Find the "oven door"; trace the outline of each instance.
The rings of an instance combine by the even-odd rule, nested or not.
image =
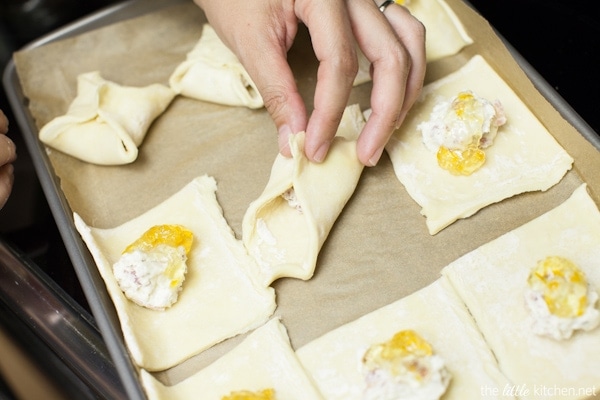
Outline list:
[[[50,388],[43,398],[53,398],[50,393],[57,393],[54,397],[68,399],[125,399],[126,395],[110,356],[93,319],[86,310],[69,296],[34,263],[25,255],[8,242],[0,239],[0,325],[1,369],[6,382],[0,385],[0,399],[4,395],[9,399],[18,394],[20,398],[31,398],[27,394],[42,390],[33,386],[43,386],[43,378],[47,379]],[[18,382],[8,382],[13,378],[18,378]],[[12,389],[13,394],[9,394],[9,385]]]

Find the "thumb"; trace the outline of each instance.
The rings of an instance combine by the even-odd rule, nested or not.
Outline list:
[[[277,128],[279,148],[281,153],[286,156],[291,156],[289,146],[289,135],[306,130],[307,120],[306,107],[297,87],[293,74],[285,56],[279,51],[266,51],[259,57],[246,61],[246,67],[262,96],[265,106]]]

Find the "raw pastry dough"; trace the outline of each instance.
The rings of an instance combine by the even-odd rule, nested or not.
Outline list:
[[[565,173],[571,168],[573,160],[510,88],[478,54],[457,71],[425,87],[419,101],[413,106],[401,128],[396,131],[386,147],[392,161],[396,175],[409,194],[422,208],[421,213],[427,218],[426,223],[430,234],[435,234],[458,219],[469,217],[485,206],[527,191],[546,190],[561,180]],[[499,99],[504,107],[507,123],[500,128],[493,145],[486,149],[486,163],[470,176],[455,176],[438,166],[435,153],[428,150],[423,143],[421,134],[417,128],[418,124],[429,119],[432,109],[440,97],[447,99],[464,90],[472,90],[480,96],[492,100]]]
[[[171,88],[181,95],[200,100],[234,106],[245,106],[252,109],[262,108],[264,104],[262,98],[255,85],[243,66],[233,52],[223,43],[209,24],[205,24],[200,38],[196,45],[187,55],[187,59],[177,67],[171,76],[169,82]]]
[[[165,370],[225,339],[252,329],[264,323],[272,314],[275,308],[274,290],[261,284],[258,268],[252,259],[247,254],[241,242],[235,238],[223,215],[216,199],[216,182],[212,177],[203,176],[195,179],[170,198],[147,212],[117,227],[110,229],[100,229],[87,226],[78,214],[74,215],[76,228],[86,243],[98,267],[118,314],[126,344],[136,364],[148,370]],[[120,289],[112,271],[112,266],[124,249],[150,227],[159,224],[183,224],[194,233],[194,243],[188,257],[188,272],[177,302],[167,310],[158,311],[139,306],[126,298]]]
[[[491,389],[489,398],[510,398],[502,395],[501,391],[509,382],[499,370],[492,353],[491,353],[463,303],[458,297],[446,279],[442,277],[428,286],[402,299],[381,308],[330,332],[298,349],[297,354],[301,362],[312,377],[324,397],[329,400],[361,400],[364,386],[364,380],[361,369],[362,358],[365,352],[372,344],[386,341],[400,330],[413,329],[431,345],[435,353],[442,357],[451,376],[451,380],[443,400],[476,398],[484,388],[492,388],[501,390],[493,397]]]
[[[501,369],[514,384],[528,389],[529,393],[521,398],[545,398],[578,399],[591,395],[591,389],[600,387],[600,327],[588,332],[580,331],[567,340],[559,341],[538,335],[533,332],[529,313],[525,305],[524,294],[527,287],[527,278],[533,265],[550,255],[557,255],[568,258],[584,271],[590,283],[596,288],[600,287],[600,214],[596,205],[586,192],[586,185],[582,184],[567,201],[543,215],[461,257],[443,269],[442,274],[447,276],[469,309],[499,363]],[[546,397],[539,395],[545,389]]]
[[[426,29],[426,61],[431,62],[457,53],[463,48],[473,42],[463,26],[460,20],[444,0],[411,0],[405,7],[420,21],[422,22]],[[354,82],[354,86],[367,82],[371,80],[370,71],[370,63],[362,51],[358,48],[357,52],[359,64],[359,71]]]
[[[473,42],[463,26],[460,20],[444,0],[411,0],[407,6],[406,6],[415,17],[422,22],[426,29],[426,55],[428,63],[457,53],[463,48]]]
[[[41,128],[39,135],[40,140],[49,146],[87,162],[103,165],[118,165],[130,163],[137,159],[138,149],[153,121],[164,112],[176,95],[169,87],[159,84],[154,84],[144,87],[127,87],[105,80],[98,71],[80,74],[77,79],[78,85],[77,96],[70,105],[66,114],[55,118]]]
[[[365,123],[359,105],[353,105],[346,108],[336,136],[332,143],[326,159],[321,163],[313,163],[308,161],[303,152],[304,144],[304,133],[299,133],[290,137],[291,159],[278,154],[272,168],[270,179],[260,197],[251,203],[243,218],[242,231],[244,244],[263,270],[267,285],[280,277],[292,277],[306,280],[312,278],[318,254],[336,220],[355,189],[363,169],[356,153],[356,140]],[[296,197],[288,202],[283,196],[292,188]]]
[[[255,330],[238,346],[212,364],[177,384],[169,387],[164,385],[146,371],[141,370],[141,381],[150,400],[184,400],[201,398],[203,400],[219,400],[233,391],[249,390],[256,391],[268,388],[274,389],[276,398],[284,400],[321,400],[322,397],[307,375],[291,347],[285,328],[278,319],[273,318],[263,326]]]

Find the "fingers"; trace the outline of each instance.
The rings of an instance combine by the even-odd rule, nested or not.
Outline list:
[[[16,158],[16,148],[12,140],[5,135],[8,131],[9,122],[2,110],[0,110],[0,166],[13,162]]]
[[[9,125],[7,117],[5,115],[1,109],[0,110],[0,134],[6,134],[8,131],[8,125]]]
[[[378,9],[372,1],[354,2],[350,10],[353,26],[358,43],[367,59],[371,61],[373,84],[371,99],[371,115],[360,136],[358,148],[359,158],[363,164],[370,166],[376,165],[393,130],[399,120],[405,93],[405,87],[410,67],[410,59],[405,49],[401,44],[385,17]]]
[[[209,20],[222,39],[236,54],[254,81],[277,128],[281,153],[289,157],[288,136],[306,130],[305,154],[312,161],[320,162],[325,158],[346,106],[358,68],[358,61],[354,45],[356,41],[372,65],[373,77],[373,91],[371,97],[372,114],[359,138],[357,151],[362,163],[373,166],[377,163],[394,129],[404,118],[408,109],[417,99],[421,89],[425,72],[425,28],[403,7],[391,3],[382,14],[373,0],[263,0],[258,2],[243,0],[194,0],[203,8]],[[319,64],[312,115],[307,119],[306,108],[296,85],[293,74],[287,61],[287,53],[296,35],[298,18],[308,27]]]
[[[403,7],[393,4],[385,8],[385,13],[381,13],[373,1],[354,1],[349,4],[350,17],[357,41],[365,55],[372,62],[373,86],[371,97],[371,115],[359,138],[357,151],[360,161],[369,167],[377,164],[386,144],[396,127],[401,123],[410,107],[418,97],[421,90],[425,72],[425,31],[423,25],[417,20]]]
[[[265,104],[265,107],[271,116],[277,128],[279,147],[282,154],[290,157],[289,142],[289,135],[306,130],[307,120],[307,114],[304,102],[298,90],[293,73],[287,61],[287,52],[291,46],[297,30],[297,20],[293,12],[293,6],[287,10],[281,10],[282,16],[265,24],[261,29],[265,30],[266,34],[259,34],[253,37],[253,41],[244,43],[238,47],[238,51],[240,59],[257,86]]]
[[[312,161],[321,162],[325,157],[338,126],[347,103],[358,68],[358,62],[354,44],[354,40],[345,1],[297,1],[296,6],[296,13],[304,22],[308,28],[311,35],[313,48],[319,63],[314,101],[314,109],[310,117],[306,130],[305,154]]]
[[[420,21],[413,17],[406,7],[396,6],[386,8],[384,15],[396,33],[401,42],[405,47],[410,57],[411,65],[406,85],[405,96],[403,107],[403,115],[413,105],[420,95],[423,85],[426,69],[426,58],[425,41],[426,31],[424,26]]]
[[[14,168],[12,164],[8,164],[0,166],[0,210],[5,205],[11,193],[14,180]]]
[[[8,132],[8,121],[1,109],[0,111],[0,209],[4,206],[11,192],[14,179],[14,169],[12,163],[16,158],[16,149],[14,144],[11,139],[4,135]]]
[[[271,116],[278,130],[280,149],[284,155],[289,156],[288,138],[290,134],[306,130],[307,114],[303,100],[298,91],[293,74],[287,61],[287,52],[291,46],[297,31],[298,20],[294,10],[294,0],[263,0],[259,1],[231,0],[210,1],[206,0],[194,0],[197,4],[203,8],[209,21],[222,40],[237,56],[256,85]]]
[[[269,43],[263,43],[259,54],[263,55],[258,59],[253,56],[244,58],[243,62],[261,94],[267,110],[271,116],[277,128],[279,147],[282,154],[290,157],[289,140],[289,135],[306,130],[307,116],[305,105],[296,85],[293,74],[287,62],[286,55],[282,48],[269,47]],[[264,59],[270,60],[265,64]]]
[[[16,158],[16,148],[13,142],[10,138],[5,135],[0,135],[0,166],[13,162]]]

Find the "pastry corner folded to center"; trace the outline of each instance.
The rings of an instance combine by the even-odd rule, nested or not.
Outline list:
[[[364,119],[358,105],[351,105],[346,108],[336,135],[325,160],[321,163],[315,163],[308,160],[303,152],[305,133],[301,132],[290,137],[291,159],[278,154],[272,167],[270,178],[262,194],[251,203],[243,219],[242,230],[243,241],[250,255],[254,257],[263,272],[265,283],[270,283],[279,278],[290,277],[307,280],[313,276],[319,252],[335,222],[357,186],[363,167],[356,154],[356,140],[364,124]]]

